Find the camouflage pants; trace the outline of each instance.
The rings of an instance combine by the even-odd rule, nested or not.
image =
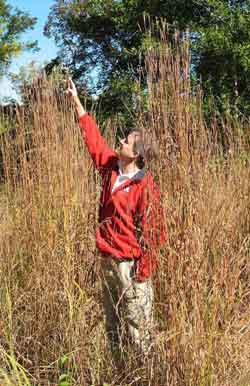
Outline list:
[[[129,337],[136,349],[142,352],[146,352],[151,344],[152,317],[153,295],[153,291],[151,279],[142,283],[134,281],[135,273],[134,261],[124,260],[126,261],[116,261],[110,258],[103,258],[101,262],[103,279],[103,302],[105,317],[106,328],[109,338],[114,342],[120,343]]]

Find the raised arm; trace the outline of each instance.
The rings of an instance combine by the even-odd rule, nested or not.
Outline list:
[[[77,93],[77,90],[72,80],[70,78],[68,82],[68,87],[67,94],[72,98],[75,105],[76,110],[82,135],[87,147],[90,154],[96,167],[102,175],[103,170],[111,167],[118,159],[116,152],[110,148],[107,144],[105,140],[102,136],[98,127],[95,121],[91,115],[87,113],[82,105]]]

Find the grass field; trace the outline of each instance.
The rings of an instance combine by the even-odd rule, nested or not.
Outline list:
[[[82,142],[70,101],[57,93],[52,80],[45,79],[35,82],[28,107],[20,110],[13,120],[17,135],[7,134],[1,137],[5,180],[1,188],[0,215],[0,381],[1,386],[55,385],[64,386],[126,386],[130,385],[173,386],[250,386],[250,333],[249,329],[250,309],[250,190],[249,125],[247,121],[238,121],[212,113],[210,122],[205,123],[202,111],[202,91],[191,92],[189,73],[189,46],[176,38],[175,49],[171,51],[167,43],[167,31],[161,30],[162,44],[158,47],[149,47],[146,66],[148,83],[147,101],[150,119],[146,121],[143,115],[137,117],[139,123],[159,145],[159,158],[150,166],[161,189],[170,242],[159,252],[160,267],[154,279],[155,296],[156,344],[149,361],[144,362],[129,351],[120,356],[111,352],[105,334],[101,301],[100,259],[95,248],[95,232],[100,182]],[[104,134],[113,147],[116,128],[110,121],[105,127]]]

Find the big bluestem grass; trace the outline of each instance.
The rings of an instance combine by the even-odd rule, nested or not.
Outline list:
[[[116,385],[189,386],[243,386],[250,382],[249,370],[250,344],[249,324],[250,216],[250,185],[248,124],[211,113],[211,119],[205,122],[202,109],[202,90],[191,90],[190,71],[190,53],[188,39],[175,34],[169,43],[168,28],[162,23],[159,34],[162,42],[156,45],[153,41],[147,49],[146,68],[147,85],[143,90],[148,112],[146,120],[143,113],[137,121],[158,145],[158,158],[150,166],[160,187],[168,231],[168,242],[159,253],[159,270],[154,278],[155,296],[155,345],[148,362],[136,357],[132,350],[123,353],[111,352],[106,336],[103,322],[101,278],[99,267],[100,259],[96,250],[94,231],[96,227],[100,182],[81,139],[72,104],[68,98],[59,94],[52,80],[39,78],[29,91],[27,108],[18,108],[13,117],[14,130],[1,136],[4,171],[4,181],[1,192],[0,251],[1,260],[0,277],[0,316],[2,364],[2,383],[7,385],[19,376],[18,384],[55,385],[64,373],[68,384],[86,386]],[[110,144],[114,145],[115,126],[106,124],[104,134]]]

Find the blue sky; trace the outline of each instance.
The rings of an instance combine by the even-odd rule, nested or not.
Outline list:
[[[14,7],[17,7],[22,10],[29,12],[30,15],[37,17],[37,22],[33,30],[28,31],[22,35],[22,40],[37,40],[40,51],[35,53],[25,52],[19,57],[13,60],[10,71],[14,72],[18,72],[19,67],[27,64],[34,60],[38,63],[43,63],[55,57],[56,57],[57,51],[58,50],[53,40],[46,38],[43,34],[43,29],[47,19],[50,9],[54,2],[53,0],[7,0],[7,3]],[[0,82],[0,98],[7,96],[14,96],[15,94],[11,88],[10,82],[5,76]]]

